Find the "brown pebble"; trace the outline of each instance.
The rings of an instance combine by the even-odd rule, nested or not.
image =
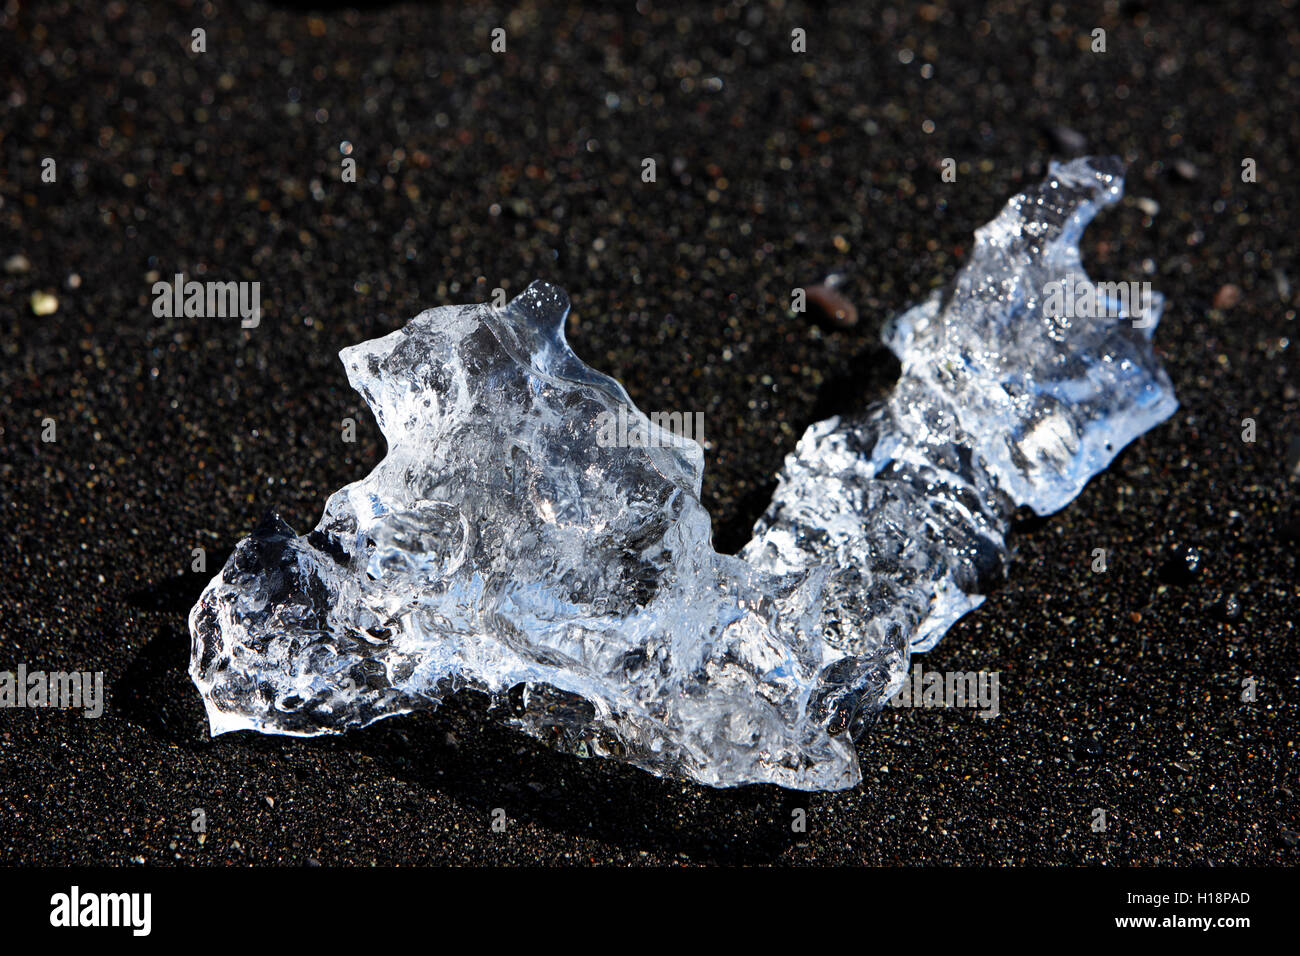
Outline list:
[[[856,307],[836,289],[826,284],[817,284],[806,289],[806,300],[822,313],[833,324],[840,327],[851,327],[858,322],[858,313]]]
[[[1218,290],[1213,301],[1214,308],[1219,309],[1230,309],[1239,303],[1242,297],[1242,291],[1239,286],[1232,284],[1225,284]]]

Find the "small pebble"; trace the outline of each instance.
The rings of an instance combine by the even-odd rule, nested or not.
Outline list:
[[[806,289],[807,301],[819,311],[832,324],[839,327],[851,327],[858,322],[858,313],[856,307],[836,289],[828,284],[818,284]]]
[[[1188,182],[1195,180],[1199,174],[1198,168],[1190,161],[1183,159],[1179,159],[1174,162],[1172,166],[1172,170],[1177,177]]]
[[[1175,547],[1170,550],[1169,557],[1162,565],[1158,573],[1159,578],[1167,584],[1176,585],[1188,585],[1197,580],[1204,566],[1204,557],[1196,547]]]
[[[1087,150],[1087,139],[1083,134],[1069,127],[1058,126],[1051,129],[1051,135],[1057,151],[1066,154],[1081,154]]]
[[[33,313],[38,316],[49,316],[58,310],[59,302],[56,296],[47,292],[39,291],[33,293],[30,298],[30,306]]]
[[[1239,303],[1242,297],[1242,291],[1239,286],[1232,284],[1225,284],[1218,290],[1213,301],[1213,306],[1217,309],[1228,309],[1232,308]]]
[[[4,271],[8,274],[12,275],[25,274],[31,270],[31,261],[24,255],[19,253],[6,258],[4,265]]]

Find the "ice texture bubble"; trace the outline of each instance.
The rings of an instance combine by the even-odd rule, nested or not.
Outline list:
[[[271,514],[238,546],[191,611],[192,676],[204,698],[213,735],[239,729],[298,735],[332,733],[435,705],[464,687],[486,693],[502,720],[568,753],[621,759],[652,772],[719,787],[762,782],[809,790],[850,788],[860,780],[852,731],[880,708],[905,677],[910,653],[928,648],[1005,572],[1008,519],[1015,504],[1047,513],[1063,506],[1128,442],[1174,412],[1177,400],[1149,342],[1161,302],[1146,298],[1140,316],[1112,307],[1080,315],[1048,290],[1065,280],[1110,307],[1116,296],[1088,282],[1079,260],[1078,237],[1095,212],[1121,195],[1121,168],[1115,159],[1082,159],[1057,166],[979,231],[971,259],[945,291],[890,323],[885,337],[902,362],[902,377],[888,399],[855,418],[833,418],[810,427],[784,465],[773,501],[740,556],[716,554],[700,493],[704,455],[696,442],[662,436],[616,381],[584,365],[564,340],[567,296],[541,281],[501,308],[472,304],[426,310],[398,331],[340,352],[350,382],[370,406],[390,447],[373,473],[331,495],[317,529],[302,537]],[[621,412],[653,440],[624,448],[597,440],[601,422]]]

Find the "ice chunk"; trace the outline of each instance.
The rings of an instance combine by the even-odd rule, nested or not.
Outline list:
[[[812,425],[786,463],[772,504],[739,558],[715,553],[700,491],[704,456],[697,443],[676,439],[618,448],[597,439],[601,421],[621,413],[651,437],[659,431],[616,382],[581,363],[563,337],[568,298],[553,286],[537,282],[503,308],[460,306],[426,310],[397,332],[341,351],[350,382],[369,404],[389,444],[388,454],[370,475],[330,496],[317,529],[302,537],[272,514],[242,541],[191,612],[192,676],[205,700],[213,734],[240,729],[302,735],[336,732],[435,704],[463,687],[487,693],[503,720],[564,751],[618,759],[713,786],[766,782],[799,789],[846,789],[860,780],[851,732],[856,719],[877,712],[906,672],[910,652],[930,647],[1005,569],[1008,516],[1015,502],[1046,512],[1061,507],[1130,440],[1173,412],[1177,402],[1148,341],[1159,301],[1140,316],[1079,316],[1048,295],[1053,281],[1091,290],[1079,261],[1077,238],[1097,208],[1119,197],[1120,169],[1112,160],[1075,160],[1011,202],[980,234],[972,259],[945,293],[899,317],[887,334],[904,370],[891,398],[859,417]]]

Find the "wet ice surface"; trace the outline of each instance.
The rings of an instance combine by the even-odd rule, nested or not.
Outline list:
[[[457,306],[427,310],[396,332],[340,352],[350,381],[374,412],[390,451],[371,474],[331,495],[317,529],[302,537],[272,516],[240,544],[191,612],[192,677],[204,696],[213,734],[240,729],[302,735],[336,732],[435,704],[463,687],[487,693],[501,719],[568,753],[622,759],[648,770],[718,787],[765,781],[797,789],[841,789],[860,780],[851,729],[882,706],[905,676],[911,651],[928,649],[1006,568],[1005,535],[1014,504],[1048,513],[1068,503],[1128,442],[1171,414],[1178,404],[1150,344],[1160,299],[1141,317],[1067,317],[1046,292],[1056,280],[1086,283],[1076,243],[1098,208],[1118,200],[1122,184],[1118,162],[1093,158],[1052,167],[1046,182],[1012,199],[996,219],[979,230],[972,258],[945,292],[892,321],[885,337],[903,365],[892,396],[859,417],[811,426],[785,464],[773,502],[739,557],[713,552],[710,519],[699,500],[704,459],[698,444],[671,440],[634,406],[620,384],[582,364],[563,339],[568,298],[556,287],[536,282],[505,307]],[[642,447],[608,447],[597,431],[620,408],[653,439]]]

